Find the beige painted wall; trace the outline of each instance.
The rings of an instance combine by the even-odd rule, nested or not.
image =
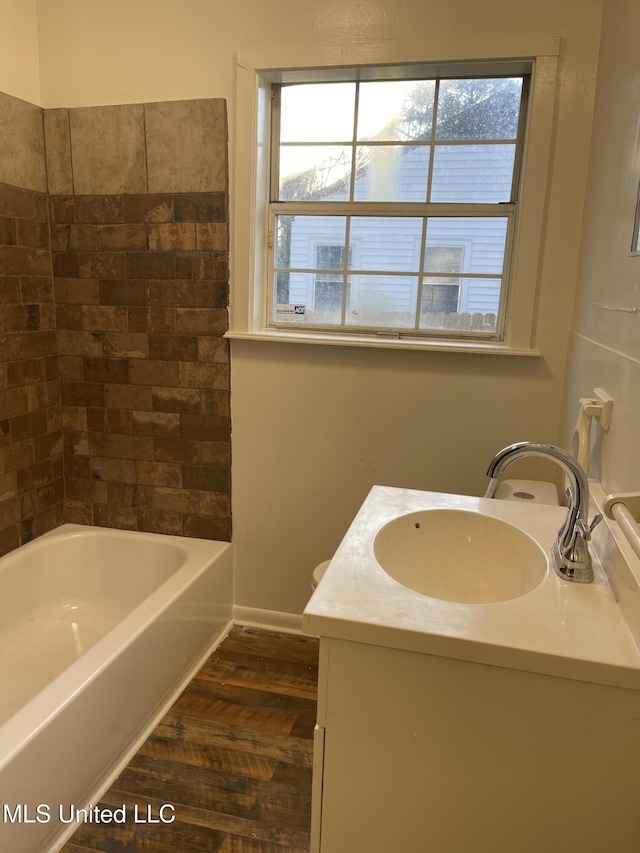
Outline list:
[[[594,426],[589,475],[601,479],[609,493],[640,490],[640,257],[630,257],[629,253],[640,172],[640,53],[637,46],[640,33],[640,8],[635,0],[605,0],[594,128],[582,243],[579,288],[571,334],[570,354],[563,410],[563,438],[568,441],[577,413],[577,399],[592,395],[594,387],[602,386],[614,399],[611,427],[607,434]]]
[[[237,602],[242,605],[299,612],[307,599],[310,573],[315,563],[331,555],[370,484],[382,483],[478,493],[484,490],[487,459],[503,444],[522,438],[556,441],[570,318],[573,304],[590,135],[602,0],[453,0],[445,4],[415,0],[319,0],[313,4],[289,0],[212,3],[208,0],[103,0],[37,0],[43,101],[45,107],[73,106],[221,96],[229,101],[231,153],[235,149],[235,51],[257,52],[265,45],[321,45],[328,56],[344,61],[356,46],[359,53],[418,43],[436,59],[469,59],[494,34],[516,41],[531,35],[561,37],[560,76],[535,328],[541,359],[359,350],[237,341],[232,342],[233,494]],[[232,215],[231,228],[237,234],[247,226]]]
[[[0,90],[7,94],[17,97],[35,104],[40,104],[40,87],[36,6],[36,0],[0,0]]]

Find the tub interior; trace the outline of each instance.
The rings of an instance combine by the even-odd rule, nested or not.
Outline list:
[[[9,718],[107,633],[179,569],[186,561],[186,552],[178,545],[109,531],[92,530],[88,533],[73,534],[35,542],[4,559],[0,580],[0,725]]]

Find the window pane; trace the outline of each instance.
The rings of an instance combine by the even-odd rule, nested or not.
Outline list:
[[[452,273],[462,271],[464,247],[458,246],[442,245],[432,244],[425,247],[425,269],[433,272]]]
[[[341,270],[344,268],[344,245],[316,245],[316,268],[322,269]]]
[[[510,201],[515,151],[515,145],[509,144],[463,145],[443,145],[435,147],[431,198],[432,202],[487,203],[497,203]]]
[[[291,227],[295,217],[289,216],[277,216],[276,221],[275,256],[275,267],[291,267]]]
[[[304,323],[309,321],[311,306],[311,297],[314,277],[313,273],[303,272],[277,272],[275,276],[274,289],[274,319],[279,322],[289,322]],[[278,306],[294,306],[303,311],[287,314],[282,312],[278,313]]]
[[[343,201],[349,199],[351,168],[351,147],[337,146],[282,146],[280,150],[280,166],[279,197],[280,201],[307,201],[334,200]]]
[[[386,201],[425,202],[426,196],[430,151],[428,146],[357,146],[358,159],[354,193],[354,201]]]
[[[452,278],[444,282],[440,279],[424,279],[421,297],[421,328],[425,322],[430,322],[425,318],[425,314],[446,313],[458,313],[458,300],[461,280]]]
[[[325,275],[316,275],[314,285],[313,321],[325,323],[330,322],[337,325],[341,323],[343,291],[344,282],[342,278],[331,278]],[[347,300],[349,299],[351,283],[347,281]]]
[[[351,275],[351,291],[345,322],[349,325],[372,327],[392,327],[413,328],[415,324],[415,311],[418,281],[417,277],[382,275]]]
[[[278,272],[275,274],[274,289],[274,305],[283,304],[288,304],[294,301],[292,294],[292,276],[296,275],[288,272]]]
[[[350,242],[355,248],[349,260],[349,268],[395,272],[418,272],[420,264],[420,252],[423,224],[422,218],[414,217],[351,217]]]
[[[343,279],[336,274],[332,275],[322,273],[318,274],[310,272],[279,272],[275,274],[274,291],[273,321],[280,323],[294,323],[298,325],[323,324],[340,325],[342,316],[342,303]],[[350,285],[347,281],[348,294]]]
[[[436,139],[441,140],[502,139],[516,139],[517,133],[522,87],[522,78],[500,78],[496,79],[471,79],[443,80],[440,84],[436,130]]]
[[[468,272],[490,274],[501,274],[503,269],[507,229],[507,217],[431,217],[428,219],[424,271],[434,273],[449,273]]]
[[[500,293],[500,279],[449,278],[445,284],[443,278],[425,277],[422,287],[419,329],[450,330],[454,333],[465,332],[492,334],[496,332],[496,322]]]
[[[280,215],[276,217],[275,264],[277,268],[324,269],[330,268],[325,265],[330,255],[318,251],[318,247],[339,247],[343,257],[346,233],[346,216]],[[342,262],[338,268],[342,268]]]
[[[357,136],[358,140],[392,141],[397,140],[406,141],[429,139],[431,135],[435,86],[434,81],[402,81],[368,82],[361,83],[359,93]]]
[[[281,142],[349,142],[353,139],[356,83],[331,83],[329,84],[301,84],[281,87],[281,111],[280,134]]]
[[[497,315],[499,306],[502,280],[498,278],[493,279],[468,277],[461,279],[461,289],[459,303],[459,310],[461,314],[467,312],[471,314],[479,313],[483,315]]]

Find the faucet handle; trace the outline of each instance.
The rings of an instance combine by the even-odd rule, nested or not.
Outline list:
[[[594,516],[588,528],[589,536],[593,530],[603,519],[603,515],[601,512],[597,512]]]
[[[597,512],[594,516],[590,524],[585,519],[578,519],[576,526],[583,540],[588,542],[591,538],[591,534],[594,528],[602,521],[603,517],[602,512]]]

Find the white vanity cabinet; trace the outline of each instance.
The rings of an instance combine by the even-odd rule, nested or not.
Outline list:
[[[403,585],[385,572],[375,555],[376,535],[390,521],[409,514],[409,528],[423,529],[410,513],[456,509],[506,521],[533,539],[547,557],[567,509],[374,486],[357,515],[303,614],[303,630],[320,637],[320,681],[314,764],[312,853],[638,853],[640,847],[640,572],[623,570],[605,522],[597,528],[607,575],[597,563],[593,584],[568,583],[548,568],[528,593],[488,603],[442,600]],[[514,573],[522,569],[517,548],[511,558]],[[427,572],[430,541],[424,542],[425,568]],[[462,558],[444,563],[454,573]]]
[[[549,853],[631,853],[640,849],[640,691],[331,638],[321,638],[319,697],[314,774],[312,853]]]

